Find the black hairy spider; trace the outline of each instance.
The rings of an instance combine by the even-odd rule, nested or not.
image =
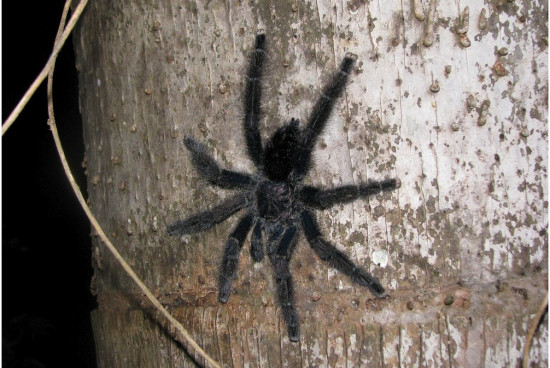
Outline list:
[[[300,126],[299,121],[293,118],[275,132],[263,146],[259,126],[261,114],[260,102],[262,91],[261,81],[265,56],[265,35],[263,31],[257,31],[255,47],[247,73],[244,98],[244,130],[247,152],[257,169],[257,173],[253,175],[222,169],[207,152],[204,146],[192,138],[186,137],[184,141],[186,148],[190,151],[193,165],[200,175],[213,185],[225,189],[234,189],[238,192],[209,210],[195,214],[168,226],[168,235],[182,235],[206,231],[242,209],[246,211],[234,229],[225,245],[223,257],[219,270],[219,302],[226,303],[230,295],[232,282],[236,275],[240,250],[251,229],[250,250],[252,259],[257,263],[264,258],[264,235],[267,240],[267,254],[273,269],[278,301],[287,326],[289,339],[295,343],[300,337],[299,317],[294,306],[294,292],[289,264],[296,244],[297,233],[301,228],[311,247],[319,257],[344,274],[350,277],[352,282],[369,288],[374,297],[383,298],[388,294],[378,280],[362,268],[356,265],[342,252],[323,238],[312,210],[329,208],[337,204],[350,202],[359,198],[398,188],[400,184],[399,179],[388,179],[378,182],[370,182],[325,189],[304,185],[302,181],[311,167],[311,157],[317,138],[323,131],[337,98],[343,93],[349,74],[357,57],[350,53],[346,54],[338,71],[324,88],[305,126]]]

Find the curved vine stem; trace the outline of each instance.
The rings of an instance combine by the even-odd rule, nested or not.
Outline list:
[[[81,0],[77,7],[75,9],[70,19],[65,28],[60,28],[65,25],[65,21],[71,1],[67,0],[61,21],[59,30],[63,31],[57,35],[53,50],[45,66],[26,92],[17,105],[8,117],[2,126],[2,136],[9,129],[36,91],[53,68],[57,57],[66,40],[72,31],[88,2],[88,0]]]
[[[73,176],[68,163],[60,140],[55,121],[53,102],[53,75],[57,56],[67,38],[74,27],[88,1],[84,0],[80,1],[66,27],[64,27],[66,18],[70,8],[71,0],[67,0],[65,4],[52,54],[43,69],[1,128],[3,135],[16,119],[43,80],[47,77],[47,87],[48,121],[58,153],[66,175],[79,202],[96,232],[109,250],[127,273],[155,307],[166,319],[169,323],[172,331],[180,334],[184,344],[189,346],[207,362],[211,367],[220,368],[219,364],[212,358],[194,341],[188,332],[162,305],[127,263],[106,235],[88,206]]]
[[[541,319],[548,307],[548,292],[545,297],[541,303],[537,312],[534,319],[533,319],[527,335],[526,341],[524,346],[522,362],[522,368],[527,368],[529,365],[529,353],[533,338],[536,331],[540,323]]]

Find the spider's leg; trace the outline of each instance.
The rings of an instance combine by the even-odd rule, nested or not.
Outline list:
[[[241,209],[248,205],[248,201],[246,194],[240,193],[230,197],[221,203],[213,207],[209,210],[197,213],[185,219],[176,222],[168,226],[167,231],[170,236],[189,234],[205,231],[220,223]]]
[[[190,137],[185,137],[184,142],[185,146],[190,152],[192,156],[192,162],[196,170],[206,179],[212,184],[219,187],[227,189],[244,188],[251,187],[255,182],[252,177],[246,174],[231,171],[220,168],[213,158],[208,154],[205,148],[202,144]]]
[[[373,181],[356,185],[348,185],[330,189],[321,189],[310,186],[304,186],[298,193],[299,200],[307,206],[312,208],[321,209],[327,209],[334,205],[351,202],[359,198],[365,197],[377,194],[381,192],[389,191],[400,188],[400,180],[395,179],[388,179],[378,182]]]
[[[224,253],[219,274],[219,289],[218,300],[223,303],[227,302],[229,298],[231,290],[231,283],[236,276],[238,265],[240,250],[247,235],[253,224],[253,216],[249,213],[242,218],[241,218],[229,238],[224,248]]]
[[[261,96],[262,92],[261,85],[261,81],[265,56],[265,31],[259,30],[256,36],[255,49],[251,59],[246,79],[244,98],[244,132],[248,154],[256,166],[260,168],[262,164],[262,145],[261,136],[259,128],[259,123],[261,115]]]
[[[341,63],[338,71],[324,88],[320,97],[315,104],[303,132],[303,141],[295,159],[293,176],[298,180],[305,176],[310,167],[311,153],[315,145],[317,137],[321,134],[331,113],[336,100],[342,95],[350,72],[358,56],[348,52]]]
[[[333,245],[322,238],[318,225],[310,212],[305,210],[301,213],[302,227],[309,244],[312,248],[322,260],[328,263],[342,273],[350,277],[353,282],[363,286],[368,287],[373,295],[379,298],[385,298],[387,295],[385,290],[378,280],[366,271],[356,265],[342,252]]]
[[[251,240],[251,246],[250,250],[253,261],[258,262],[263,260],[264,254],[263,248],[262,231],[262,227],[259,221],[255,225],[252,233]]]
[[[294,298],[293,285],[290,271],[289,264],[294,249],[293,245],[297,229],[294,225],[284,230],[284,232],[275,239],[270,239],[270,242],[278,242],[278,244],[270,245],[268,254],[274,271],[274,276],[277,289],[277,298],[281,308],[281,312],[287,326],[289,339],[290,341],[295,342],[299,341],[300,333],[300,328],[299,317],[294,305]]]

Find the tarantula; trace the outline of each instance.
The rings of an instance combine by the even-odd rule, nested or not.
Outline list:
[[[262,114],[260,101],[262,92],[261,82],[266,54],[265,47],[265,32],[257,31],[255,46],[246,77],[244,100],[244,133],[248,155],[256,167],[257,173],[252,175],[220,168],[201,143],[186,136],[183,142],[191,154],[192,163],[201,176],[213,185],[225,189],[233,189],[238,192],[209,210],[195,214],[168,226],[168,235],[182,235],[206,231],[242,209],[246,211],[238,222],[225,245],[223,257],[219,270],[219,302],[226,303],[230,295],[232,282],[236,276],[240,251],[247,236],[251,232],[250,251],[253,261],[258,262],[264,259],[264,237],[267,241],[266,252],[272,266],[281,312],[287,326],[289,339],[294,342],[299,341],[300,331],[299,317],[294,305],[294,290],[289,266],[295,247],[299,228],[303,231],[310,246],[320,258],[350,278],[352,282],[369,288],[374,297],[383,298],[388,294],[378,280],[362,268],[354,264],[345,254],[323,238],[312,210],[329,208],[334,205],[348,202],[384,191],[389,191],[400,187],[399,179],[388,179],[378,182],[370,182],[325,189],[301,184],[312,165],[312,152],[318,137],[323,131],[337,98],[343,93],[348,77],[357,56],[350,53],[346,53],[338,71],[324,88],[312,111],[305,126],[301,126],[298,120],[293,118],[285,125],[278,129],[264,145],[261,138],[259,124]]]

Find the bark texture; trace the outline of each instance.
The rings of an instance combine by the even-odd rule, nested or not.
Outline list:
[[[75,38],[85,136],[89,200],[100,222],[138,274],[211,355],[225,367],[359,367],[491,367],[518,366],[529,325],[548,287],[547,100],[548,96],[547,7],[546,0],[465,2],[447,0],[402,2],[324,1],[235,2],[231,1],[99,1],[91,1]],[[219,202],[231,193],[206,185],[193,170],[182,139],[189,135],[204,143],[223,167],[252,172],[241,131],[243,80],[256,29],[265,29],[268,39],[268,64],[264,85],[263,138],[292,117],[305,118],[322,85],[348,51],[358,55],[357,67],[318,146],[308,183],[327,187],[389,177],[401,178],[400,190],[317,213],[325,236],[381,280],[392,297],[377,301],[366,289],[356,287],[317,258],[302,237],[292,264],[303,334],[299,343],[289,343],[275,300],[269,263],[253,264],[244,248],[234,292],[225,306],[216,301],[217,269],[223,246],[239,215],[205,233],[178,239],[167,237],[166,224]],[[93,319],[99,367],[188,367],[197,364],[155,321],[155,314],[96,238],[93,251],[96,271],[93,286],[100,302]],[[536,367],[548,365],[548,330],[544,323],[535,337],[530,356]]]

